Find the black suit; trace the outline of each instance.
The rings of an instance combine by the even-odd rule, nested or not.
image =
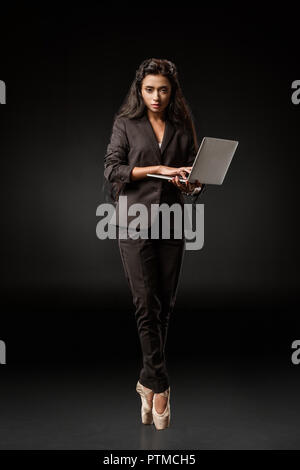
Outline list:
[[[183,231],[183,237],[179,239],[171,238],[163,239],[160,232],[159,239],[127,238],[118,240],[119,249],[127,281],[132,294],[133,302],[136,308],[135,315],[143,357],[143,365],[139,378],[140,383],[158,393],[166,390],[169,386],[169,377],[167,371],[165,355],[165,349],[169,320],[175,304],[176,295],[185,251],[185,239]],[[114,124],[110,143],[105,156],[104,173],[107,180],[113,183],[124,183],[123,189],[120,194],[128,196],[128,205],[135,203],[144,203],[147,207],[149,215],[151,210],[151,204],[166,202],[170,204],[177,202],[183,207],[184,201],[181,191],[168,181],[147,177],[143,180],[131,181],[130,174],[134,166],[142,167],[162,164],[175,167],[192,166],[196,153],[191,136],[181,130],[175,129],[171,122],[167,119],[162,145],[160,150],[153,128],[148,118],[145,114],[142,118],[133,120],[122,118],[117,119]],[[127,218],[129,223],[136,216],[132,216]],[[148,219],[148,230],[152,220]],[[116,209],[118,215],[118,203]]]
[[[141,180],[130,181],[131,170],[136,166],[141,167],[161,164],[174,167],[192,166],[196,155],[196,151],[192,136],[180,129],[176,129],[174,125],[167,118],[161,147],[160,149],[152,126],[146,114],[141,118],[137,119],[119,118],[115,120],[110,141],[104,160],[104,176],[110,183],[124,183],[120,195],[126,195],[128,208],[133,203],[142,203],[146,205],[149,217],[147,226],[151,225],[150,213],[152,204],[166,202],[170,204],[178,202],[183,208],[184,199],[180,189],[162,179],[147,177]],[[116,205],[117,225],[122,225],[119,221],[119,201]],[[128,216],[128,224],[137,216]],[[197,196],[187,196],[194,199],[199,197],[199,193]],[[201,193],[202,195],[205,186],[203,184]]]

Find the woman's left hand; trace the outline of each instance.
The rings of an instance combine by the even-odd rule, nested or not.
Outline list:
[[[191,183],[186,180],[185,184],[179,181],[179,177],[177,174],[176,176],[172,178],[173,179],[168,181],[171,182],[176,186],[182,191],[187,193],[191,193],[197,187],[202,187],[202,185],[197,179],[195,183]]]

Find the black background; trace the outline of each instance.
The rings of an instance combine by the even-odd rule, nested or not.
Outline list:
[[[170,327],[168,349],[171,358],[196,358],[200,364],[247,364],[254,369],[281,366],[294,375],[300,372],[291,362],[291,342],[300,338],[299,303],[299,232],[298,228],[299,126],[300,107],[291,102],[291,83],[299,77],[299,53],[297,49],[299,17],[293,6],[283,9],[273,5],[267,12],[260,7],[171,7],[149,3],[138,8],[90,6],[62,8],[50,7],[2,7],[0,78],[7,83],[7,104],[0,108],[1,130],[1,311],[0,338],[7,343],[7,368],[14,366],[100,364],[105,367],[113,356],[136,361],[140,352],[131,299],[123,271],[116,241],[96,239],[96,208],[102,201],[103,159],[110,136],[113,116],[123,101],[141,61],[150,57],[167,58],[177,65],[181,86],[193,113],[199,140],[205,135],[239,140],[239,146],[223,186],[208,188],[201,202],[205,204],[205,244],[202,250],[186,252],[176,306]]]

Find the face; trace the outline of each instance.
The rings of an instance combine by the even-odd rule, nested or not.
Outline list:
[[[168,105],[170,100],[171,94],[171,84],[168,78],[161,75],[151,75],[149,74],[143,79],[141,87],[141,92],[146,106],[150,112],[155,113],[162,114],[165,109]]]

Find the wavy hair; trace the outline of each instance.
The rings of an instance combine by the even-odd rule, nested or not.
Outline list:
[[[170,120],[173,125],[177,128],[181,128],[191,134],[194,143],[195,149],[198,149],[197,137],[191,111],[183,95],[179,82],[177,69],[174,63],[166,59],[159,59],[151,58],[143,61],[136,71],[135,77],[132,83],[123,103],[118,111],[114,116],[114,120],[120,117],[126,117],[130,119],[137,119],[141,117],[146,113],[147,109],[141,92],[143,79],[148,75],[162,75],[168,78],[171,84],[171,95],[168,105],[165,110],[165,117]],[[116,200],[125,183],[112,183],[111,193],[110,194],[113,200]]]

